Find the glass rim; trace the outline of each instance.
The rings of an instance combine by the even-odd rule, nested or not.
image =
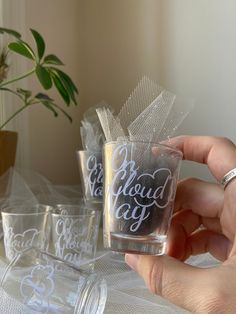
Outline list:
[[[14,216],[27,216],[40,215],[49,214],[52,212],[53,208],[52,206],[48,205],[38,204],[40,205],[35,205],[29,206],[31,205],[23,206],[25,205],[20,206],[16,206],[16,205],[4,207],[1,211],[2,215],[7,216],[9,215]],[[29,212],[24,208],[30,208],[35,211],[32,212]]]
[[[55,216],[68,216],[66,217],[73,216],[71,217],[79,216],[85,217],[83,216],[90,216],[88,217],[95,215],[99,210],[93,208],[89,208],[83,204],[82,208],[81,205],[65,204],[58,204],[52,209],[51,214]],[[69,210],[69,212],[71,208],[73,209],[75,208],[79,211],[71,214],[70,212],[66,213],[63,213],[63,211]]]
[[[102,148],[101,151],[92,151],[84,149],[80,149],[82,150],[77,150],[76,152],[77,154],[84,153],[101,154],[102,154]]]
[[[132,140],[126,139],[122,140],[121,138],[121,140],[113,141],[108,141],[104,142],[104,146],[109,145],[121,143],[125,143],[129,144],[129,143],[146,144],[151,144],[165,148],[173,151],[177,153],[183,157],[183,152],[179,149],[175,147],[171,146],[170,145],[158,142],[154,142],[150,141],[150,142],[139,140]]]
[[[61,213],[55,212],[57,213],[53,212],[51,214],[51,216],[56,217],[72,218],[77,218],[92,217],[96,217],[96,212],[95,210],[90,214],[86,214],[88,213],[82,214],[67,214]]]
[[[54,212],[58,210],[68,210],[66,209],[71,210],[69,209],[74,208],[79,211],[82,210],[89,210],[91,209],[87,208],[86,207],[83,201],[82,200],[81,204],[75,204],[63,203],[65,204],[61,203],[55,204],[53,207],[53,211],[51,212]]]

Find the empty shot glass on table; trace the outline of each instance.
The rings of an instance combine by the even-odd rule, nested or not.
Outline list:
[[[7,268],[1,280],[1,286],[7,294],[37,313],[58,314],[102,314],[105,306],[107,294],[107,288],[105,280],[94,273],[89,274],[72,266],[52,255],[34,248],[31,248],[17,255],[11,262]]]
[[[102,201],[103,193],[103,173],[102,156],[102,152],[92,152],[83,150],[85,151],[77,151],[77,156],[80,173],[81,180],[83,192],[85,200],[93,200]]]
[[[151,143],[130,141],[115,141],[104,144],[104,168],[105,172],[104,191],[104,246],[115,251],[143,254],[156,255],[161,255],[165,253],[167,233],[171,218],[182,153],[175,149],[165,145]]]
[[[8,207],[2,209],[2,220],[4,236],[4,243],[6,258],[11,261],[15,256],[17,254],[28,248],[33,247],[37,247],[43,250],[47,250],[50,239],[50,229],[51,225],[50,223],[52,207],[45,205],[31,205],[18,204]]]
[[[52,252],[57,256],[81,268],[88,270],[92,270],[94,266],[94,260],[96,252],[101,214],[100,210],[91,209],[86,206],[61,204],[53,210],[52,217]]]

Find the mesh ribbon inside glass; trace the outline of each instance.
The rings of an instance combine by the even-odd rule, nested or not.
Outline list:
[[[81,123],[80,132],[82,143],[83,149],[87,151],[95,152],[99,152],[103,149],[102,148],[104,141],[104,136],[102,128],[95,110],[100,108],[100,107],[104,108],[108,108],[108,105],[103,101],[94,107],[89,108],[84,114]]]
[[[157,143],[166,140],[174,134],[178,127],[191,110],[193,106],[193,101],[184,99],[166,90],[162,87],[151,80],[147,77],[143,77],[120,110],[119,114],[115,116],[109,107],[100,106],[96,109],[103,131],[105,135],[106,141],[115,141],[126,138],[132,140],[152,142]]]

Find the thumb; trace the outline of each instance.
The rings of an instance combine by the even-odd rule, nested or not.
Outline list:
[[[216,277],[211,275],[214,272],[214,268],[210,269],[202,269],[185,264],[167,255],[161,256],[151,256],[126,254],[125,259],[126,263],[134,270],[137,271],[144,280],[149,289],[154,293],[167,299],[171,302],[195,313],[204,313],[210,305],[211,302],[209,293],[212,289],[213,285],[212,278]]]

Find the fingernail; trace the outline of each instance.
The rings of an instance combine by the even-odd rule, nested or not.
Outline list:
[[[137,266],[139,257],[138,255],[130,254],[126,254],[125,257],[125,261],[132,269],[136,271],[137,270]]]

